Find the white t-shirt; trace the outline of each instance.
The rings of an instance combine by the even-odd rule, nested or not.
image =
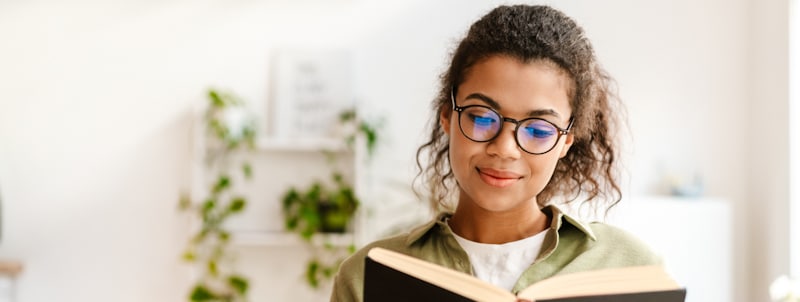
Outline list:
[[[524,271],[534,262],[540,251],[546,234],[546,230],[533,236],[516,241],[502,244],[488,244],[480,243],[468,240],[453,233],[456,240],[464,250],[468,256],[476,277],[480,279],[510,291]]]

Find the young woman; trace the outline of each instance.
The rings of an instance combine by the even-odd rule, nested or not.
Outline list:
[[[363,270],[365,253],[372,247],[383,247],[470,274],[516,293],[531,284],[557,274],[613,267],[659,263],[659,259],[639,241],[620,230],[601,223],[584,223],[565,214],[555,204],[579,200],[594,206],[609,207],[620,200],[621,192],[615,178],[616,151],[613,128],[617,113],[615,99],[609,87],[609,78],[597,62],[591,44],[580,27],[563,13],[546,6],[500,6],[473,24],[453,55],[449,69],[442,76],[440,92],[434,102],[434,116],[430,140],[418,150],[418,163],[427,160],[425,169],[420,163],[420,179],[424,180],[435,207],[444,211],[434,220],[405,234],[369,244],[343,263],[335,281],[331,301],[361,301],[363,294]]]

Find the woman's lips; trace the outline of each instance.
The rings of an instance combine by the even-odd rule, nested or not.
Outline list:
[[[502,188],[510,186],[516,183],[522,176],[518,174],[511,172],[505,171],[486,168],[475,168],[478,172],[481,179],[486,183],[490,185],[495,187]]]

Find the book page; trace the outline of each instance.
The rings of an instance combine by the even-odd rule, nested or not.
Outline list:
[[[518,296],[522,298],[534,300],[567,297],[640,292],[673,290],[681,288],[660,266],[639,266],[580,272],[555,276],[536,283],[521,291]]]

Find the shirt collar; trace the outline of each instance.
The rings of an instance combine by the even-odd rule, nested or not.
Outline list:
[[[562,226],[564,222],[574,227],[582,232],[592,240],[597,240],[589,225],[567,214],[561,209],[554,205],[549,205],[541,210],[552,217],[550,228],[558,231]],[[438,214],[436,218],[410,231],[406,241],[406,244],[410,246],[421,239],[427,234],[434,231],[441,232],[445,234],[451,234],[451,231],[445,220],[453,214],[446,211]]]

